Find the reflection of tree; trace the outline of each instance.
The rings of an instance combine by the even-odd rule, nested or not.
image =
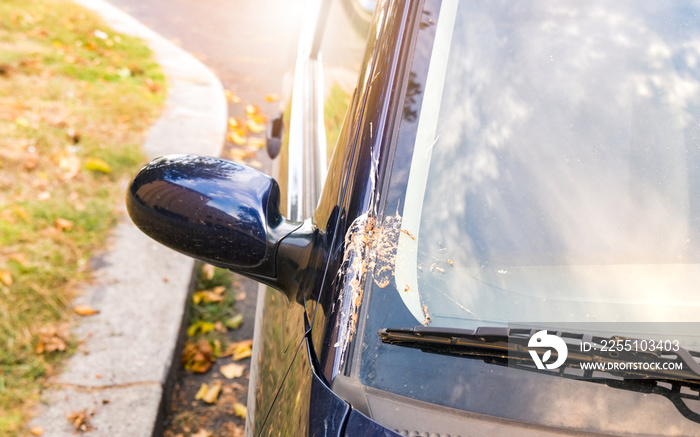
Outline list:
[[[417,96],[422,93],[421,84],[416,81],[416,72],[410,72],[409,81],[407,88],[403,111],[403,116],[406,121],[411,122],[416,121],[417,117],[418,109],[416,105]]]

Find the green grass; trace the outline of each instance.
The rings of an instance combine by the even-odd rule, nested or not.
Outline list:
[[[0,0],[0,345],[0,435],[21,435],[42,387],[76,345],[67,328],[72,318],[71,301],[91,277],[88,260],[104,243],[119,214],[117,207],[123,200],[123,183],[145,161],[140,149],[148,128],[158,117],[166,96],[164,75],[143,41],[113,31],[91,12],[69,2],[57,0]],[[65,343],[64,351],[37,348],[51,340]]]

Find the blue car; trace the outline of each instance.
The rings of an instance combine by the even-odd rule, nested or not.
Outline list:
[[[147,234],[177,251],[261,281],[264,287],[258,298],[247,424],[248,435],[524,436],[627,435],[700,436],[700,134],[700,3],[685,1],[566,1],[379,0],[371,22],[356,16],[359,2],[317,1],[306,15],[288,99],[269,133],[268,148],[275,161],[275,179],[242,165],[217,158],[186,155],[160,157],[143,168],[130,185],[126,204],[133,221]]]

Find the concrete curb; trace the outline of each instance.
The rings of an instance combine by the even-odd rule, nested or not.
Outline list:
[[[162,432],[160,420],[163,400],[185,315],[194,266],[194,260],[164,247],[142,234],[124,214],[112,235],[111,244],[103,255],[93,260],[97,279],[76,302],[87,304],[101,311],[98,315],[81,320],[74,333],[83,343],[81,350],[69,360],[62,374],[57,377],[55,387],[42,394],[43,403],[30,425],[43,427],[44,436],[75,436],[74,429],[66,418],[68,414],[85,410],[90,414],[91,436],[150,436]],[[170,92],[163,115],[149,132],[144,149],[149,158],[172,153],[193,153],[215,156],[220,154],[226,131],[227,105],[221,83],[215,75],[195,58],[104,0],[73,0],[100,14],[114,30],[140,37],[149,43],[168,78]]]

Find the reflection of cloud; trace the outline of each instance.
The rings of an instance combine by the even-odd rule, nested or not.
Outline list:
[[[658,9],[666,5],[641,7],[637,2],[606,4],[571,2],[554,9],[542,3],[475,4],[461,3],[454,35],[433,156],[423,211],[419,261],[423,266],[421,291],[438,289],[477,313],[504,314],[503,302],[482,292],[484,285],[473,279],[474,272],[506,270],[507,266],[527,265],[695,263],[700,256],[698,224],[693,221],[700,209],[695,200],[700,193],[694,168],[700,134],[699,119],[700,73],[694,69],[700,59],[700,33],[689,27],[680,32],[670,23],[690,13]],[[431,314],[466,314],[436,294]],[[456,267],[442,275],[424,271],[438,259],[452,258]],[[566,300],[567,287],[547,290]],[[518,285],[505,279],[502,287],[518,291]],[[580,304],[572,311],[586,314],[587,306]],[[586,281],[586,276],[574,275],[569,280]],[[575,290],[586,290],[586,284],[577,284]],[[545,306],[532,301],[532,310]],[[616,291],[612,288],[608,297],[614,300]]]

